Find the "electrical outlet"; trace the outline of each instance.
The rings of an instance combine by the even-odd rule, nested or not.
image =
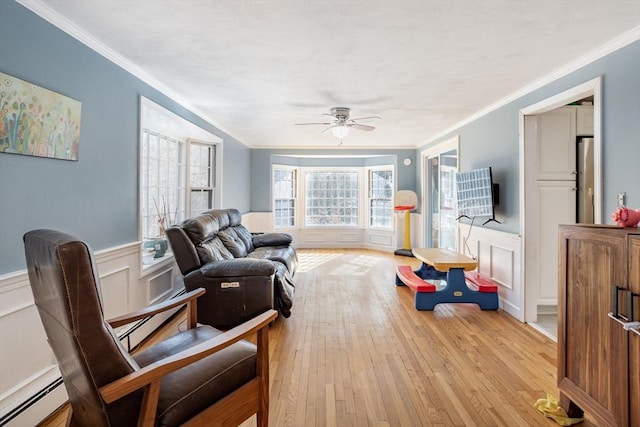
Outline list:
[[[626,204],[626,192],[621,192],[623,193],[618,193],[617,200],[618,198],[618,207],[624,207]]]

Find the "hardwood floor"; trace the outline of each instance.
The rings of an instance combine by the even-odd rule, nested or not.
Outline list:
[[[407,287],[395,287],[395,266],[399,264],[419,265],[418,260],[365,250],[298,250],[300,265],[295,277],[296,287],[295,301],[290,319],[278,318],[270,330],[270,426],[320,426],[555,426],[554,422],[543,417],[533,406],[534,402],[550,393],[557,396],[556,377],[556,345],[545,336],[501,311],[481,311],[476,304],[440,304],[431,312],[414,310],[412,293]],[[179,321],[175,321],[164,328],[163,334],[174,330]],[[250,419],[241,426],[255,426],[255,419]],[[581,426],[594,426],[587,421]]]

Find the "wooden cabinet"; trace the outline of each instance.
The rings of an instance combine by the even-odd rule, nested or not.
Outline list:
[[[585,411],[602,426],[640,427],[640,374],[638,366],[640,362],[640,335],[634,330],[624,330],[623,323],[632,320],[640,320],[640,231],[636,228],[622,228],[607,226],[563,225],[559,227],[558,328],[558,384],[562,406],[573,416]],[[636,306],[632,313],[628,313],[629,297]],[[613,307],[614,295],[618,295],[618,308]],[[620,312],[617,319],[610,313]],[[619,289],[614,292],[614,285]]]

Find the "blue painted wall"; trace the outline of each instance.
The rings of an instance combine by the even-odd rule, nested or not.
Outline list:
[[[417,153],[454,135],[460,135],[460,157],[461,171],[491,165],[495,179],[500,185],[500,204],[497,208],[497,214],[504,224],[489,223],[486,227],[516,234],[520,232],[519,185],[519,110],[600,76],[603,77],[602,93],[603,99],[602,135],[603,149],[603,221],[612,225],[610,215],[617,206],[617,193],[627,192],[627,206],[640,209],[640,41],[635,42],[546,85],[446,135],[434,142],[419,148]]]
[[[34,228],[55,228],[80,236],[96,250],[132,242],[138,240],[138,131],[139,95],[144,96],[214,134],[224,139],[223,175],[224,185],[222,197],[225,205],[248,211],[250,204],[249,160],[250,149],[217,129],[145,83],[13,1],[1,0],[0,5],[0,71],[65,95],[82,102],[82,118],[78,162],[0,153],[0,275],[25,268],[22,234]],[[224,164],[234,164],[233,168],[224,168]]]

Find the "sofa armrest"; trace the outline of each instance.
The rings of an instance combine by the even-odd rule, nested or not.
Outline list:
[[[172,226],[167,229],[166,232],[176,261],[183,275],[185,275],[194,270],[200,267],[200,260],[195,247],[183,229],[177,226]]]
[[[210,325],[223,330],[233,327],[269,309],[274,309],[274,275],[275,267],[273,263],[266,260],[244,259],[227,260],[211,262],[183,277],[186,291],[198,288],[206,288],[206,293],[197,299],[197,306],[198,322]]]
[[[237,277],[248,276],[272,276],[275,272],[275,267],[273,263],[267,260],[246,258],[235,258],[235,259],[216,261],[210,262],[201,267],[200,271],[203,276],[207,278]]]
[[[253,245],[257,248],[261,247],[270,246],[286,246],[290,245],[293,239],[291,235],[287,233],[264,233],[266,234],[254,235],[252,237]]]

